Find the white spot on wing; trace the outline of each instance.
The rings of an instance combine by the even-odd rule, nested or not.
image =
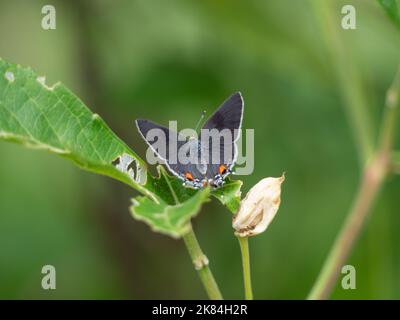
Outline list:
[[[8,71],[6,72],[5,73],[5,78],[10,82],[14,82],[15,78],[14,74],[12,72]]]

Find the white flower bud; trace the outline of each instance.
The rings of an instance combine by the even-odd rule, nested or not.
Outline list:
[[[286,178],[283,174],[280,178],[273,178],[271,177],[263,179],[250,189],[246,196],[241,202],[239,212],[234,216],[232,225],[235,230],[235,235],[242,237],[253,236],[261,233],[265,231],[275,216],[278,210],[280,205],[281,185]]]

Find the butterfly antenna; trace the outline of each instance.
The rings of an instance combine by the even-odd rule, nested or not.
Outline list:
[[[199,120],[196,125],[195,130],[197,133],[198,131],[198,130],[205,116],[206,112],[205,110],[204,110],[201,115]]]

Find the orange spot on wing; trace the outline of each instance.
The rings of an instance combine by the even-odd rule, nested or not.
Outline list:
[[[191,181],[193,181],[194,180],[193,175],[189,172],[185,172],[184,174],[185,178]]]
[[[225,173],[227,169],[228,168],[224,165],[220,165],[219,168],[219,174],[221,175]]]

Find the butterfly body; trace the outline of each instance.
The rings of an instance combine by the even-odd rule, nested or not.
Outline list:
[[[167,167],[171,173],[183,180],[183,185],[189,187],[196,189],[204,188],[209,185],[214,188],[220,187],[224,184],[226,177],[233,173],[232,169],[236,161],[237,153],[237,148],[236,144],[241,126],[243,114],[243,100],[241,94],[237,92],[227,99],[206,122],[201,130],[199,138],[193,137],[182,137],[181,134],[150,121],[140,119],[136,120],[136,124],[139,131],[146,142]],[[151,140],[152,134],[152,129],[164,135],[165,142],[161,151],[156,148],[157,140]],[[172,145],[170,141],[176,142],[176,149]]]

